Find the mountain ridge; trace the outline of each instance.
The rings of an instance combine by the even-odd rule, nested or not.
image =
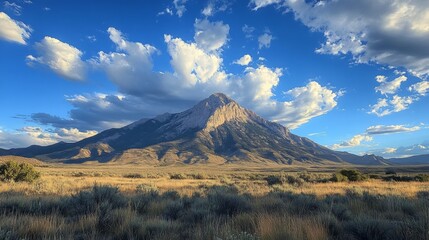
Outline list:
[[[384,159],[373,155],[359,156],[345,152],[337,152],[313,142],[309,139],[292,134],[285,126],[266,120],[250,110],[244,108],[223,93],[215,93],[198,103],[194,107],[179,113],[165,113],[149,119],[142,119],[121,128],[108,129],[96,135],[74,143],[57,143],[46,147],[36,146],[31,146],[27,148],[6,150],[6,154],[27,157],[31,157],[50,162],[79,163],[89,161],[116,163],[129,163],[154,165],[211,163],[216,164],[236,163],[269,164],[349,164],[382,165],[390,164]]]

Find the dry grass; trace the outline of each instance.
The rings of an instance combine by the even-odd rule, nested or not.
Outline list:
[[[216,185],[235,185],[240,192],[255,195],[263,195],[273,190],[273,187],[268,186],[265,179],[268,175],[280,173],[272,169],[242,168],[238,170],[234,167],[208,168],[204,166],[190,167],[177,166],[173,167],[147,167],[102,165],[97,166],[89,165],[51,165],[36,168],[42,173],[42,177],[34,183],[0,183],[0,192],[16,191],[25,193],[29,195],[71,195],[83,190],[88,189],[96,184],[117,186],[122,192],[129,193],[134,192],[140,184],[155,186],[162,192],[173,190],[183,195],[191,195],[195,192],[203,192],[206,188]],[[366,191],[373,194],[406,196],[411,197],[422,191],[429,191],[429,183],[421,182],[388,182],[380,180],[371,179],[363,182],[339,182],[317,183],[306,183],[302,186],[283,185],[274,189],[296,193],[313,194],[321,197],[334,194],[343,194],[350,190],[357,191]],[[169,179],[172,174],[184,174],[187,179]],[[131,174],[138,174],[138,178],[126,177]],[[201,175],[203,179],[195,179],[195,175]],[[318,173],[328,177],[331,173]],[[297,169],[289,171],[294,173]]]
[[[271,168],[240,168],[236,166],[221,167],[199,166],[147,167],[116,165],[43,165],[36,168],[42,173],[42,177],[34,183],[0,183],[0,239],[207,239],[226,240],[245,239],[249,240],[264,239],[390,239],[429,239],[429,182],[389,182],[372,179],[361,182],[307,182],[298,185],[288,184],[269,186],[265,178],[270,175],[287,174],[297,175],[305,169],[291,167],[279,170]],[[313,171],[313,175],[319,178],[329,177],[334,169]],[[175,174],[183,175],[185,179],[170,179]],[[114,188],[102,187],[97,190],[94,185],[101,186],[105,185],[117,187],[119,191]],[[372,170],[381,173],[380,169]]]

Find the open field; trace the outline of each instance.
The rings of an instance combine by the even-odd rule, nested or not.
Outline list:
[[[329,167],[316,166],[309,168],[288,166],[280,168],[243,167],[236,165],[214,167],[205,165],[193,166],[149,167],[129,165],[41,165],[35,168],[42,173],[41,178],[32,183],[0,183],[0,239],[229,239],[429,239],[429,182],[406,182],[384,181],[380,179],[370,179],[358,182],[330,182],[325,180],[342,167],[335,166]],[[373,176],[385,176],[386,169],[404,175],[413,175],[424,172],[425,168],[408,167],[396,168],[377,167],[364,169]],[[266,177],[283,175],[308,178],[308,181],[268,185]]]

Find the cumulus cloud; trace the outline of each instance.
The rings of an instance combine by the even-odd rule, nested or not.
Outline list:
[[[377,76],[376,77],[376,81],[381,84],[375,88],[376,92],[380,92],[382,94],[395,94],[400,87],[402,82],[405,82],[407,79],[407,77],[403,76],[398,77],[395,79],[389,82],[385,76],[379,75]]]
[[[111,127],[122,126],[138,119],[150,117],[167,112],[178,112],[186,109],[215,92],[222,92],[237,100],[242,105],[253,110],[262,116],[281,123],[291,128],[295,128],[307,122],[312,118],[325,114],[333,109],[337,104],[337,99],[341,94],[312,81],[305,86],[292,89],[286,93],[290,101],[280,101],[274,100],[274,89],[279,83],[282,72],[282,68],[269,68],[261,64],[257,68],[247,67],[242,73],[234,74],[226,72],[223,68],[223,60],[220,53],[225,44],[200,44],[196,42],[188,42],[165,34],[164,38],[170,58],[171,72],[158,72],[153,69],[152,55],[159,51],[151,45],[127,40],[120,31],[114,28],[108,28],[109,37],[116,46],[116,51],[107,53],[100,51],[97,57],[91,59],[92,65],[106,73],[108,77],[119,89],[119,94],[85,94],[66,97],[72,107],[69,118],[62,118],[44,113],[38,113],[31,116],[32,120],[40,124],[58,128],[68,128],[74,126],[82,131],[94,129],[98,131]],[[208,22],[207,26],[214,26],[218,23]],[[197,32],[202,28],[195,26]]]
[[[402,97],[397,95],[395,95],[391,98],[382,98],[378,99],[377,103],[369,107],[371,108],[369,113],[374,114],[380,117],[388,115],[393,113],[402,111],[408,109],[409,105],[418,100],[417,98],[410,96],[406,97]]]
[[[109,37],[116,46],[118,52],[111,52],[107,53],[100,51],[97,58],[92,61],[95,66],[98,67],[106,73],[110,80],[116,84],[122,92],[136,94],[144,93],[146,89],[150,88],[157,89],[158,81],[158,77],[152,73],[152,68],[153,66],[151,57],[157,50],[156,48],[148,44],[143,44],[139,42],[131,42],[124,38],[120,31],[112,27],[108,28]]]
[[[26,147],[32,145],[41,145],[43,146],[53,144],[60,141],[69,142],[75,142],[85,138],[90,137],[98,133],[95,131],[86,131],[82,132],[75,128],[66,129],[66,128],[49,129],[45,129],[38,127],[31,126],[27,126],[20,129],[14,131],[10,131],[0,130],[0,148],[5,148],[5,149],[22,147]]]
[[[420,126],[407,127],[403,125],[377,125],[375,126],[371,126],[366,129],[366,134],[370,135],[387,134],[395,133],[410,132],[416,131],[420,130]]]
[[[429,81],[423,81],[416,83],[409,87],[409,91],[412,91],[417,93],[422,96],[424,96],[428,93],[429,89]]]
[[[32,30],[30,27],[22,22],[11,19],[6,13],[2,12],[0,12],[0,39],[7,40],[5,41],[15,42],[26,45],[26,40],[30,37]]]
[[[330,147],[333,149],[347,148],[359,146],[364,142],[370,142],[374,139],[371,136],[358,134],[358,135],[353,136],[350,140],[342,142],[343,143],[338,144],[334,144],[334,145]]]
[[[42,41],[38,42],[35,46],[40,56],[36,57],[32,55],[28,55],[26,59],[29,65],[36,63],[42,64],[47,66],[53,71],[57,74],[63,77],[73,80],[83,80],[85,75],[85,62],[81,61],[82,52],[78,49],[70,45],[52,37],[46,36]]]
[[[234,63],[239,65],[246,66],[252,61],[252,57],[248,54],[245,54],[245,55],[235,61],[234,62]]]
[[[272,4],[277,4],[285,7],[289,11],[294,13],[296,19],[300,21],[314,31],[324,32],[325,42],[317,51],[318,53],[338,55],[351,54],[356,62],[364,63],[371,62],[397,67],[404,67],[411,73],[422,78],[429,75],[429,47],[427,43],[429,36],[429,1],[413,0],[406,1],[398,0],[382,0],[378,1],[366,0],[317,1],[295,0],[250,0],[251,5],[256,9]]]
[[[269,48],[271,44],[272,39],[273,39],[272,35],[268,33],[265,33],[263,34],[258,37],[259,49],[261,49],[265,47],[265,48]]]
[[[228,39],[229,29],[230,29],[228,24],[223,24],[223,22],[211,22],[206,19],[202,20],[197,19],[194,24],[195,30],[195,34],[194,39],[198,47],[208,52],[217,50],[224,46]]]
[[[335,92],[328,88],[322,86],[318,83],[314,81],[310,81],[306,86],[294,88],[286,92],[286,95],[290,96],[293,100],[284,102],[272,102],[263,107],[272,113],[267,112],[266,115],[272,119],[283,124],[292,129],[296,128],[312,119],[312,118],[323,115],[334,109],[337,105],[337,99],[343,94],[340,92]],[[261,112],[265,113],[264,109],[260,109]]]

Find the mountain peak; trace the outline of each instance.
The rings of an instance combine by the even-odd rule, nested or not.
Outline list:
[[[214,108],[222,106],[235,102],[235,101],[226,95],[222,93],[215,93],[211,95],[206,99],[202,101],[201,102],[201,103],[205,103],[206,106],[214,107]]]

